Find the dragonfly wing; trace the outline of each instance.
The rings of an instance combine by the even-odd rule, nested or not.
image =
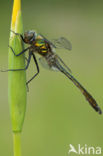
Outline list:
[[[73,49],[72,48],[72,46],[71,42],[64,37],[60,37],[59,39],[53,39],[52,42],[55,46],[57,48],[63,48],[69,50]]]
[[[39,60],[40,64],[46,69],[55,71],[59,71],[58,70],[55,66],[50,66],[44,57],[40,57]]]
[[[42,38],[54,48],[58,48],[59,49],[63,48],[69,50],[73,49],[72,48],[72,45],[70,41],[64,37],[61,37],[57,39],[53,39],[52,41],[49,40],[41,34],[39,35],[43,37]]]
[[[51,43],[53,42],[49,40],[41,34],[39,35],[43,37],[42,38],[54,48],[56,48],[55,44],[53,43]]]
[[[60,65],[61,63],[63,67],[67,69],[68,72],[72,73],[71,69],[67,66],[61,58],[57,55],[56,56],[57,58],[60,63]]]

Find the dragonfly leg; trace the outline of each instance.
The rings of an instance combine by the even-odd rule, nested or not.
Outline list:
[[[12,47],[8,45],[8,46],[11,50],[15,56],[19,56],[26,52],[30,47],[27,48],[22,51],[18,54],[16,54]]]
[[[25,58],[25,59],[28,63],[28,58],[26,57]]]
[[[27,70],[29,66],[31,58],[31,55],[33,54],[29,53],[29,56],[26,67],[22,69],[10,69],[4,70],[0,70],[2,72],[14,71],[18,71]]]
[[[16,31],[11,30],[10,31],[16,35],[22,35],[19,33],[14,32]]]
[[[14,32],[12,29],[11,32],[18,36],[20,36],[23,41],[25,42],[22,34]]]
[[[28,85],[39,73],[39,68],[38,63],[34,54],[32,53],[33,58],[36,65],[37,71],[37,73],[28,81],[27,81],[26,85]]]

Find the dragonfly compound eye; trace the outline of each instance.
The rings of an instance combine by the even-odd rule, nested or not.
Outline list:
[[[24,33],[24,39],[26,43],[30,43],[35,40],[35,32],[33,31],[28,31]]]

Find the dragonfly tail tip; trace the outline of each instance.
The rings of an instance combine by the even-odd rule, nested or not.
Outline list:
[[[102,111],[99,107],[98,109],[98,112],[101,116],[102,112]]]

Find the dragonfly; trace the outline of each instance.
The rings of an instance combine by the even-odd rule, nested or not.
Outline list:
[[[64,62],[56,53],[55,51],[57,48],[61,48],[69,50],[73,49],[72,48],[72,46],[69,40],[64,37],[61,37],[52,41],[47,39],[47,38],[40,34],[35,32],[35,31],[30,30],[25,32],[24,35],[17,33],[11,30],[15,35],[19,35],[19,36],[24,43],[28,45],[28,47],[22,51],[20,53],[16,54],[12,47],[9,46],[14,55],[18,57],[27,51],[28,51],[28,58],[26,58],[27,62],[27,64],[25,68],[23,69],[9,69],[5,71],[14,71],[27,70],[29,66],[32,56],[35,63],[37,70],[37,71],[33,77],[26,83],[28,85],[39,73],[40,72],[38,62],[36,58],[35,54],[39,54],[40,56],[39,60],[43,67],[47,68],[51,70],[54,70],[59,71],[62,73],[73,82],[73,83],[80,91],[84,96],[88,102],[97,113],[102,114],[102,111],[98,105],[96,101],[90,93],[76,80],[72,74],[70,69]]]

